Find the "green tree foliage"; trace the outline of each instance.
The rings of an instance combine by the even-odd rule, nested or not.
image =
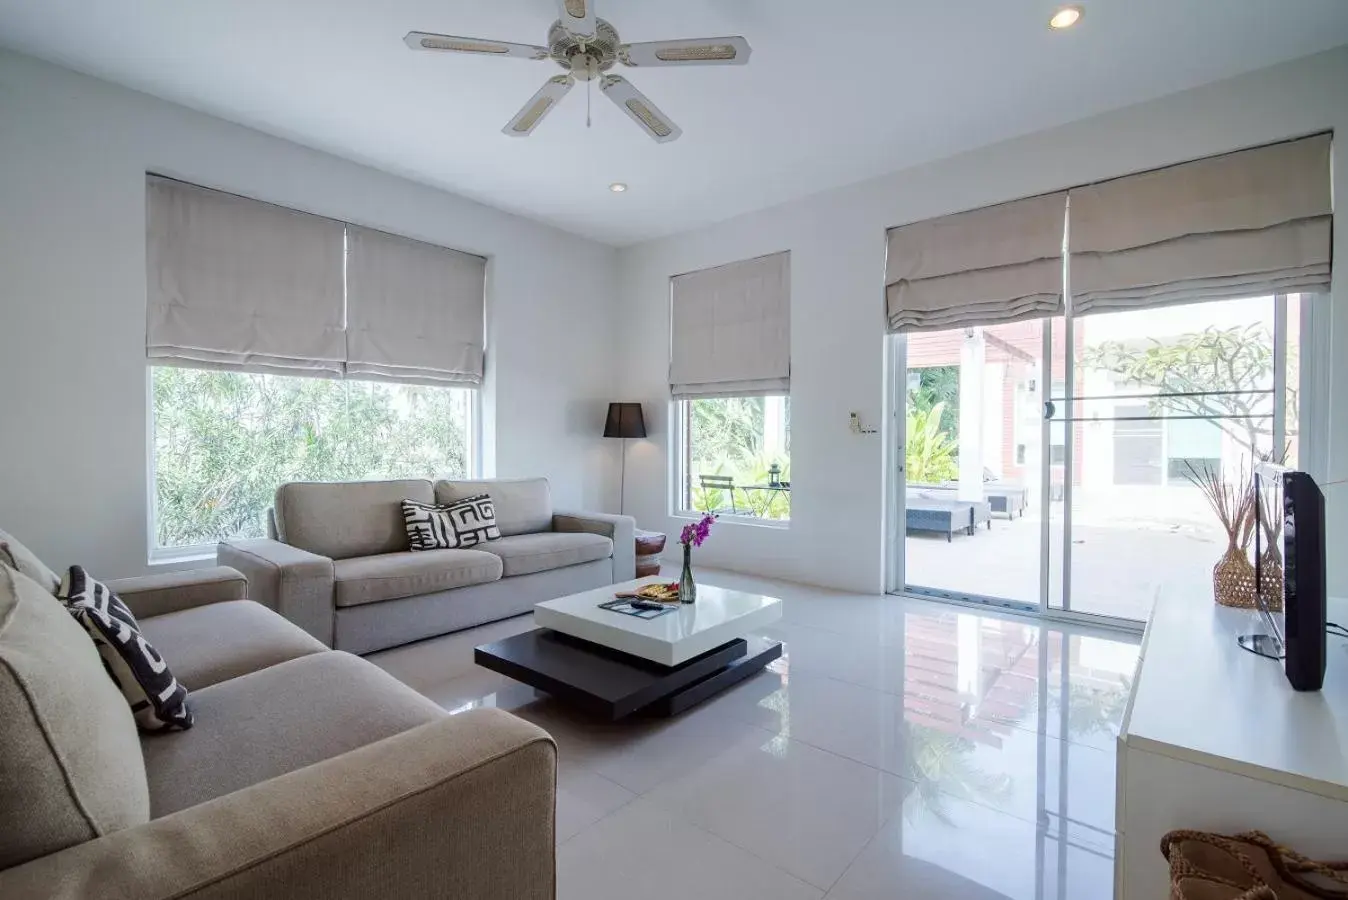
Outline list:
[[[1082,362],[1088,367],[1108,371],[1126,382],[1164,394],[1227,392],[1219,395],[1195,396],[1160,396],[1149,401],[1154,416],[1165,410],[1184,415],[1218,416],[1214,424],[1246,447],[1257,452],[1271,444],[1273,402],[1267,391],[1273,387],[1273,334],[1262,324],[1221,328],[1215,326],[1164,340],[1149,339],[1146,343],[1107,341],[1085,349]],[[1295,434],[1297,392],[1289,388],[1287,417],[1289,434]]]
[[[690,454],[689,467],[693,508],[702,511],[722,511],[731,509],[731,500],[725,491],[715,489],[703,491],[698,480],[699,475],[722,474],[732,476],[738,486],[769,483],[769,467],[775,463],[781,470],[779,479],[790,481],[790,402],[785,403],[786,424],[784,450],[780,456],[769,457],[764,448],[766,421],[766,400],[762,397],[699,399],[690,402],[689,443]],[[783,492],[743,491],[736,487],[733,507],[739,512],[775,519],[789,518],[790,495]]]
[[[959,365],[915,368],[918,378],[918,386],[909,392],[909,405],[922,410],[931,410],[939,403],[944,405],[944,412],[939,423],[949,434],[953,443],[958,444],[960,406],[959,401]]]
[[[958,479],[958,461],[957,446],[941,425],[945,407],[942,401],[927,409],[921,409],[910,403],[906,417],[905,463],[907,480],[909,484],[929,484]]]
[[[156,526],[158,546],[170,547],[265,535],[264,517],[279,483],[296,480],[335,481],[375,478],[461,476],[468,472],[468,392],[442,388],[224,372],[157,366],[153,370],[155,445]]]

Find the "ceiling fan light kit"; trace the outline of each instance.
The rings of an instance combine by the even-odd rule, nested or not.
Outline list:
[[[527,137],[560,102],[577,82],[599,81],[600,90],[651,138],[660,143],[676,140],[683,131],[624,77],[606,74],[617,62],[629,67],[712,65],[746,65],[752,49],[743,37],[733,36],[624,44],[613,25],[594,16],[592,0],[558,0],[560,17],[549,29],[547,47],[414,31],[405,36],[405,43],[414,50],[486,56],[505,56],[542,61],[551,59],[567,72],[549,79],[502,130],[511,137]]]

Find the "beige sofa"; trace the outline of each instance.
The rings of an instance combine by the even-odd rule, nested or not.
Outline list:
[[[365,653],[525,613],[537,602],[635,578],[635,522],[631,517],[554,510],[547,478],[451,481],[405,480],[338,483],[288,483],[277,489],[270,527],[272,538],[221,542],[216,561],[246,574],[250,597],[281,613],[327,646],[355,653]],[[502,538],[471,549],[409,551],[401,500],[446,503],[484,492],[491,495]]]
[[[287,898],[487,898],[491,900],[548,900],[555,895],[554,840],[556,748],[545,732],[507,713],[486,708],[452,716],[364,659],[326,648],[309,634],[245,596],[246,583],[238,571],[222,568],[111,582],[190,693],[196,724],[187,732],[139,735],[128,707],[102,667],[93,643],[51,593],[53,575],[4,533],[12,552],[0,555],[0,830],[0,897],[10,900],[61,898]]]

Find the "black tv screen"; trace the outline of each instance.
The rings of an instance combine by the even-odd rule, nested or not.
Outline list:
[[[1326,617],[1325,522],[1324,495],[1309,474],[1266,463],[1255,469],[1256,516],[1255,541],[1256,594],[1260,610],[1271,630],[1284,646],[1286,675],[1296,690],[1318,690],[1323,684],[1326,659]],[[1279,630],[1272,613],[1280,605],[1284,610],[1284,628]]]

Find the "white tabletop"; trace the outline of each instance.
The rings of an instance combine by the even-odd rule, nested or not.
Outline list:
[[[1139,681],[1121,737],[1124,744],[1348,801],[1348,641],[1329,635],[1325,683],[1322,692],[1296,692],[1286,680],[1282,663],[1256,656],[1238,647],[1235,635],[1265,631],[1255,613],[1220,607],[1208,600],[1176,603],[1161,600],[1149,621]],[[1348,619],[1348,601],[1330,599],[1328,620],[1343,623]]]
[[[673,612],[646,619],[600,608],[600,604],[643,585],[667,581],[659,577],[648,577],[539,603],[534,607],[534,618],[537,625],[668,666],[675,666],[775,622],[781,618],[781,602],[778,598],[726,589],[698,582],[696,603],[677,605]]]

